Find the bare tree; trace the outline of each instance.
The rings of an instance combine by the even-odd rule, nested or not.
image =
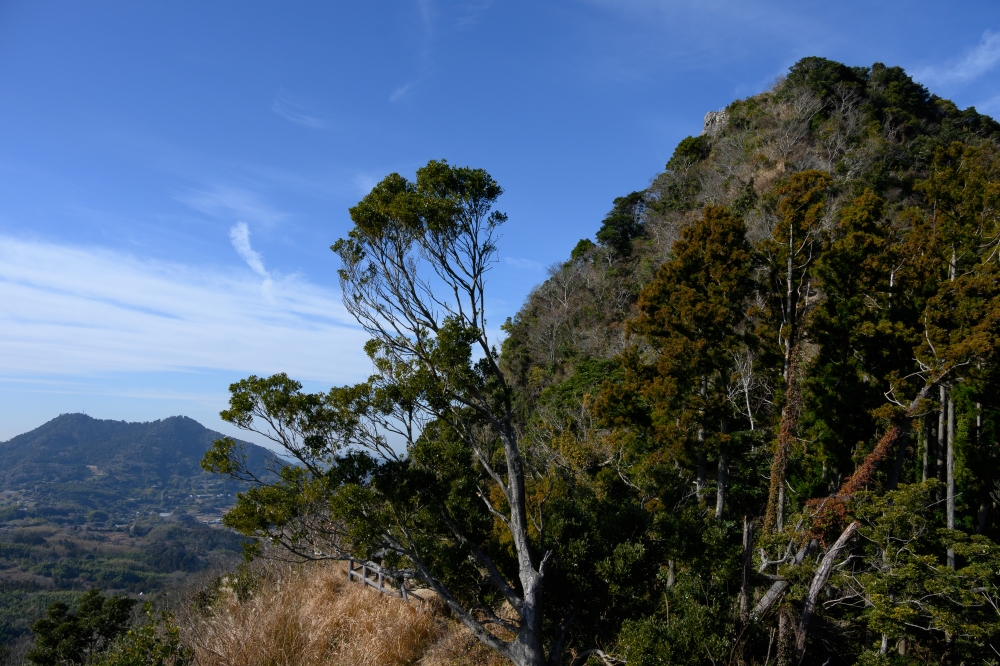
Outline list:
[[[773,404],[770,399],[773,393],[769,384],[755,367],[756,357],[750,349],[745,347],[731,354],[733,371],[728,388],[728,399],[738,413],[748,418],[751,430],[755,430],[756,426],[755,415],[767,405]]]
[[[830,101],[830,118],[819,128],[817,146],[825,161],[827,170],[833,172],[835,165],[851,148],[859,139],[862,127],[861,97],[856,88],[841,83],[835,86]]]

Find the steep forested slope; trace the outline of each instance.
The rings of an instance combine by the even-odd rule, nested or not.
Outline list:
[[[652,570],[663,598],[606,635],[632,663],[790,663],[806,652],[808,663],[889,663],[889,652],[902,663],[983,663],[996,658],[999,515],[997,511],[998,346],[1000,338],[1000,124],[933,95],[896,67],[854,67],[808,57],[765,93],[736,102],[707,118],[703,135],[686,138],[648,188],[616,199],[593,240],[583,239],[508,323],[502,362],[521,390],[523,429],[547,462],[572,470],[578,482],[611,474],[633,490],[650,518],[644,537],[622,535],[634,550],[620,559],[634,570]]]
[[[723,205],[744,219],[750,241],[769,239],[778,220],[776,188],[792,174],[809,170],[825,171],[833,178],[823,224],[836,225],[838,208],[868,188],[888,203],[893,218],[909,207],[926,208],[934,205],[914,187],[930,173],[936,152],[954,143],[995,146],[1000,137],[1000,124],[970,108],[962,112],[951,102],[930,94],[900,69],[877,64],[871,68],[851,67],[818,58],[806,58],[766,93],[734,102],[722,112],[709,113],[704,134],[682,140],[664,171],[655,177],[648,189],[618,198],[592,239],[583,239],[572,251],[570,261],[551,267],[549,279],[535,289],[509,329],[511,336],[504,354],[511,368],[544,368],[558,378],[577,358],[610,358],[625,348],[626,331],[621,323],[632,314],[639,292],[669,255],[681,231],[707,205]]]

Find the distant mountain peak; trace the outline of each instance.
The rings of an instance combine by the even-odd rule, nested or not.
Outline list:
[[[150,422],[129,422],[95,418],[82,413],[62,414],[33,430],[0,443],[0,489],[41,482],[51,483],[93,481],[92,466],[107,474],[106,482],[123,484],[163,482],[172,477],[197,477],[205,474],[200,467],[200,461],[213,442],[225,435],[209,429],[190,417],[177,415]],[[247,443],[247,454],[263,468],[272,454],[262,447]]]

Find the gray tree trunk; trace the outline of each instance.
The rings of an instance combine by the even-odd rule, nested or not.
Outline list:
[[[930,433],[930,425],[928,417],[925,413],[922,419],[922,431],[923,449],[922,472],[922,482],[926,482],[928,478],[929,466],[929,462],[930,458],[929,453],[931,444]]]
[[[946,441],[947,397],[947,391],[945,385],[939,385],[939,397],[940,407],[938,417],[938,424],[936,440],[936,462],[935,476],[940,482],[945,482],[945,458],[947,446]]]
[[[739,597],[739,609],[741,621],[746,622],[749,617],[749,609],[751,590],[751,569],[753,557],[753,545],[754,523],[750,521],[747,517],[744,517],[743,524],[742,557],[742,562],[741,583]]]
[[[794,335],[798,291],[794,282],[794,242],[793,225],[789,223],[788,253],[786,271],[786,302],[785,323],[787,327],[787,332],[784,342],[784,361],[783,376],[787,384],[789,378],[789,374]]]
[[[775,531],[779,532],[783,531],[784,503],[785,505],[785,490],[784,483],[779,487],[775,518]]]
[[[699,503],[702,501],[706,482],[705,457],[704,448],[704,429],[699,427],[697,437],[699,447],[696,456],[696,495]]]
[[[804,657],[809,625],[819,596],[829,579],[836,561],[858,529],[859,524],[853,521],[844,531],[825,555],[813,578],[802,609],[796,633],[796,647],[797,663],[801,663]]]
[[[729,460],[728,451],[726,447],[722,447],[720,450],[718,465],[715,516],[716,519],[721,519],[723,515]]]
[[[947,410],[948,412],[947,419],[947,497],[946,508],[948,529],[955,529],[955,490],[954,467],[954,437],[955,425],[954,402],[948,390]],[[956,563],[954,549],[947,549],[947,561],[950,568],[954,569]]]

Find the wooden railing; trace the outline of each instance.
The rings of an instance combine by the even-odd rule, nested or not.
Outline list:
[[[348,562],[348,580],[360,582],[376,590],[381,593],[399,597],[405,601],[409,601],[409,596],[404,582],[398,589],[394,589],[385,585],[385,580],[383,574],[379,571],[363,563],[350,559]]]

